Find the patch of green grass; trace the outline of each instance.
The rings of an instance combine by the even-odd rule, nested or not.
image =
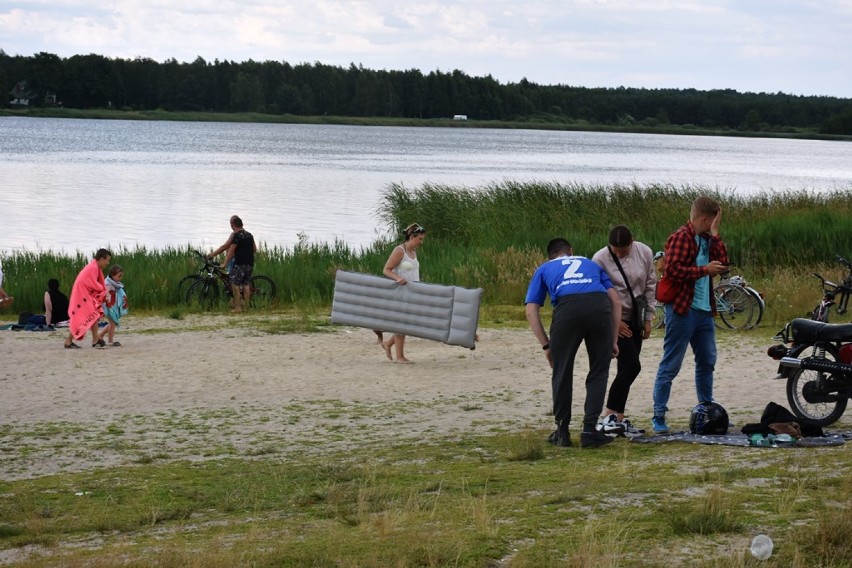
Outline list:
[[[689,534],[708,535],[719,533],[736,532],[741,528],[741,524],[738,520],[738,511],[725,501],[722,490],[716,486],[711,488],[707,496],[696,501],[668,509],[667,515],[674,534],[679,535]]]
[[[546,432],[526,429],[489,436],[454,436],[413,443],[380,440],[339,449],[281,454],[272,439],[245,452],[227,445],[207,447],[211,459],[169,460],[151,453],[129,466],[107,466],[83,472],[0,482],[0,551],[15,550],[26,558],[20,565],[230,566],[239,565],[446,566],[665,566],[700,563],[706,566],[749,566],[747,547],[755,533],[770,534],[776,545],[770,566],[849,566],[850,502],[850,448],[842,447],[762,451],[757,463],[754,449],[680,444],[635,444],[622,440],[601,449],[555,448],[545,443]],[[830,480],[820,475],[826,471],[835,472]],[[311,414],[318,403],[304,406]]]

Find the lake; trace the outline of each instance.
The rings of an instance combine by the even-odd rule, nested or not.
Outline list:
[[[0,255],[22,250],[84,251],[88,255],[101,246],[161,248],[191,244],[208,250],[220,245],[229,234],[228,218],[237,213],[258,240],[270,246],[292,247],[302,235],[309,241],[331,243],[338,239],[355,248],[368,245],[386,232],[377,214],[383,189],[395,182],[413,189],[426,182],[475,188],[504,180],[599,184],[660,183],[707,186],[743,194],[792,190],[852,190],[852,142],[494,129],[162,122],[4,117],[0,119],[0,212]]]

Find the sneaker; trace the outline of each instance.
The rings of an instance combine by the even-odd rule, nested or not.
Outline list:
[[[669,428],[666,424],[665,415],[661,415],[659,416],[653,416],[652,421],[652,428],[655,434],[664,434],[669,432]]]
[[[582,448],[593,448],[602,446],[610,443],[614,441],[615,437],[607,435],[600,431],[588,432],[583,431],[581,434],[580,444]]]
[[[567,426],[564,427],[560,425],[550,434],[547,441],[551,444],[560,447],[572,447],[572,442]]]
[[[621,422],[618,421],[616,414],[613,413],[608,415],[598,424],[596,428],[598,432],[601,432],[608,436],[616,437],[625,433],[625,425]]]
[[[632,438],[641,437],[645,435],[645,431],[646,430],[634,427],[630,421],[625,418],[621,423],[624,427],[624,431],[621,435],[628,438]]]

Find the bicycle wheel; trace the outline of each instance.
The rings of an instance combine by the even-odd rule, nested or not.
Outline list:
[[[210,277],[206,279],[202,279],[193,283],[187,292],[186,299],[186,304],[191,308],[204,310],[208,310],[214,307],[218,303],[220,295],[219,287],[216,281]]]
[[[747,291],[753,296],[757,303],[757,312],[755,321],[752,323],[751,328],[757,327],[762,320],[764,314],[765,308],[765,303],[759,292],[757,292],[754,288],[746,287]]]
[[[274,281],[269,277],[261,275],[257,275],[252,277],[250,284],[252,291],[250,301],[250,307],[255,308],[264,308],[270,306],[275,299],[277,290]]]
[[[725,329],[719,324],[720,320],[727,328],[741,330],[749,328],[754,318],[756,307],[759,302],[742,286],[727,284],[720,284],[714,288],[718,317],[715,321],[717,328]]]
[[[192,285],[196,282],[203,279],[202,277],[197,274],[192,274],[184,277],[180,280],[177,286],[178,296],[177,296],[179,301],[185,301],[187,292]]]
[[[652,325],[653,329],[661,329],[665,327],[665,306],[659,302],[656,306],[655,314],[655,318]]]

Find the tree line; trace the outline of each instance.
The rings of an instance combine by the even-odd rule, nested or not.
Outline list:
[[[703,128],[787,132],[810,128],[826,134],[852,135],[852,99],[772,93],[741,93],[731,89],[702,91],[691,89],[596,88],[561,85],[541,85],[525,80],[503,84],[490,76],[472,77],[460,71],[373,70],[352,64],[347,68],[315,62],[292,65],[285,61],[206,61],[200,56],[190,63],[170,59],[160,63],[149,58],[121,59],[92,54],[63,58],[43,51],[32,56],[9,56],[0,49],[0,89],[11,95],[24,93],[30,107],[60,105],[66,108],[228,112],[252,112],[276,114],[433,119],[463,114],[476,121],[531,121],[632,126],[690,125]]]

